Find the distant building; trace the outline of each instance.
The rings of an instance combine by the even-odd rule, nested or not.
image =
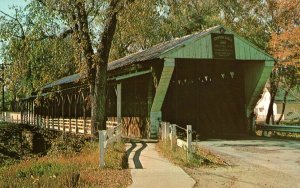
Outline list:
[[[267,88],[264,88],[264,90],[261,98],[257,103],[256,107],[255,107],[254,111],[257,116],[257,120],[259,121],[263,121],[265,120],[267,115],[270,102],[271,98],[271,95]],[[277,113],[277,105],[275,102],[273,105],[273,113],[276,121],[279,117],[281,115]],[[283,118],[284,120],[284,117]]]
[[[283,115],[282,120],[295,120],[300,118],[300,103],[298,99],[295,95],[293,91],[292,91],[287,95],[285,110]],[[261,99],[258,101],[254,111],[257,116],[257,121],[265,121],[267,114],[271,97],[271,95],[267,88],[265,88],[262,95]],[[284,93],[285,93],[283,89],[279,89],[275,97],[275,101],[273,105],[273,111],[275,119],[276,121],[280,117],[283,105]]]

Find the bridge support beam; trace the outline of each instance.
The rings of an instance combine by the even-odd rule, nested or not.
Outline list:
[[[150,114],[151,129],[150,133],[150,137],[153,138],[157,138],[159,124],[162,119],[162,111],[161,113],[163,103],[173,74],[175,66],[175,59],[173,58],[165,58],[164,61],[164,65],[159,83],[156,89],[155,95],[151,109]]]

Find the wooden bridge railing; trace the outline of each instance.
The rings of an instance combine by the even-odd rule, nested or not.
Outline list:
[[[179,125],[173,124],[168,123],[170,122],[161,122],[160,131],[160,137],[162,141],[170,141],[172,150],[175,151],[177,146],[182,148],[186,150],[187,152],[187,159],[189,159],[189,155],[191,154],[192,150],[192,126],[188,124],[186,129],[178,126]],[[180,139],[182,138],[178,138],[177,128],[183,130],[186,134],[186,138]]]
[[[91,120],[89,119],[71,119],[53,118],[42,118],[38,119],[35,119],[33,125],[39,126],[52,130],[57,130],[65,132],[79,133],[84,134],[91,134]]]
[[[103,168],[105,165],[104,158],[107,146],[115,142],[117,142],[121,140],[122,132],[122,124],[118,124],[117,122],[107,121],[107,130],[103,130],[99,131],[99,151],[100,149],[99,164],[100,168]]]

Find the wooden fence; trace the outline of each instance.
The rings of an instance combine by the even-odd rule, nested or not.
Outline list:
[[[39,119],[35,119],[35,123],[34,121],[33,125],[41,126],[43,128],[49,129],[52,130],[56,130],[66,132],[86,134],[91,134],[91,120],[89,119],[72,119],[52,118],[41,118]]]
[[[122,130],[122,124],[117,124],[119,123],[115,122],[108,121],[107,124],[107,130],[103,130],[99,131],[99,151],[100,149],[99,164],[100,168],[103,168],[105,165],[105,160],[104,162],[105,154],[107,146],[115,142],[117,142],[121,140]],[[112,126],[109,126],[110,125]]]
[[[21,113],[19,112],[2,112],[0,115],[0,120],[3,122],[21,123]]]
[[[186,150],[187,152],[187,159],[189,159],[189,155],[191,154],[192,150],[192,127],[191,125],[187,125],[186,129],[183,128],[175,124],[171,124],[168,122],[161,122],[160,131],[160,137],[162,141],[170,141],[170,146],[174,152],[176,149],[176,147],[180,147]],[[178,138],[177,128],[183,130],[186,134],[187,135],[183,138]]]
[[[11,112],[3,112],[0,119],[4,122],[19,123],[25,123],[30,125],[39,126],[46,129],[55,130],[66,132],[69,132],[79,134],[91,134],[91,120],[89,119],[85,119],[81,118],[77,119],[57,118],[51,118],[47,117],[37,116],[30,115],[31,118],[26,119],[26,116],[21,116],[21,113]],[[108,123],[108,126],[112,126],[114,124]]]

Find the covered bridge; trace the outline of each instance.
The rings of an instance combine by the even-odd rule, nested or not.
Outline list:
[[[247,132],[248,125],[247,121],[261,95],[265,84],[268,79],[274,63],[274,59],[264,51],[222,26],[217,26],[207,30],[158,44],[148,49],[125,57],[109,63],[108,72],[107,115],[108,120],[122,121],[127,136],[149,137],[156,137],[160,121],[167,121],[182,126],[189,124],[193,126],[193,130],[197,131],[200,135],[212,137],[223,135],[243,134]],[[85,99],[88,91],[85,84],[78,81],[80,76],[75,74],[53,82],[44,87],[40,104],[34,104],[33,97],[26,101],[26,107],[24,112],[23,121],[35,124],[62,129],[77,130],[78,121],[85,125],[83,132],[89,132],[88,124],[90,117],[90,110]],[[52,97],[47,97],[50,93]]]

